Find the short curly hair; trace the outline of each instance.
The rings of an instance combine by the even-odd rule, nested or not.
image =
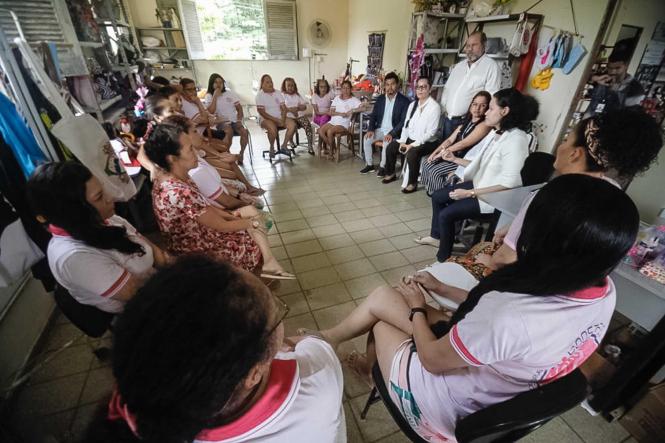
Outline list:
[[[663,145],[662,134],[657,122],[641,109],[625,108],[618,110],[610,111],[582,120],[575,128],[576,145],[586,148],[587,166],[590,171],[602,171],[609,170],[615,172],[618,178],[630,180],[637,175],[646,171],[656,159]],[[596,155],[604,160],[605,166],[601,165],[589,155],[589,148],[585,135],[587,127],[593,121],[598,128],[595,137],[598,142]]]

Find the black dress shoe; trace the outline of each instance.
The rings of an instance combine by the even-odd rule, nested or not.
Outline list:
[[[385,169],[382,167],[380,167],[378,168],[377,177],[383,177],[387,174],[385,174]]]
[[[393,182],[397,180],[397,176],[395,175],[393,175],[392,178],[384,178],[382,181],[383,184],[387,184]]]
[[[417,191],[417,187],[414,186],[413,188],[409,190],[407,185],[407,187],[401,190],[401,192],[407,194],[412,193]]]
[[[361,170],[360,171],[361,174],[366,174],[375,170],[375,168],[373,165],[369,165],[367,166],[366,166]]]

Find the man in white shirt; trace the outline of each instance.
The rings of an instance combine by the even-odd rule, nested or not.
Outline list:
[[[444,119],[442,140],[447,139],[457,126],[461,124],[464,116],[467,112],[473,97],[476,93],[483,90],[487,91],[492,95],[500,89],[501,77],[501,71],[499,65],[484,52],[487,39],[485,33],[477,31],[470,34],[464,46],[465,59],[453,66],[444,88],[442,102],[446,115]]]

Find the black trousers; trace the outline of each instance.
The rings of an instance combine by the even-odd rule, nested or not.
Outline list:
[[[417,184],[420,167],[420,161],[422,157],[430,154],[440,145],[440,140],[435,140],[435,141],[423,143],[422,145],[409,149],[405,156],[405,160],[408,165],[409,171],[408,184],[413,185]],[[393,140],[386,149],[386,175],[393,175],[395,172],[396,163],[399,152],[399,142]],[[406,142],[408,144],[414,141],[408,138]]]

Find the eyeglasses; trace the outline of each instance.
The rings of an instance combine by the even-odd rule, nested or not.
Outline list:
[[[191,87],[189,88],[184,88],[185,91],[196,91],[196,87]]]
[[[288,314],[290,310],[289,306],[276,296],[272,293],[277,309],[277,317],[278,321],[268,330],[267,336],[270,336],[284,320]]]
[[[424,90],[428,89],[428,85],[417,85],[416,88],[418,90]]]

